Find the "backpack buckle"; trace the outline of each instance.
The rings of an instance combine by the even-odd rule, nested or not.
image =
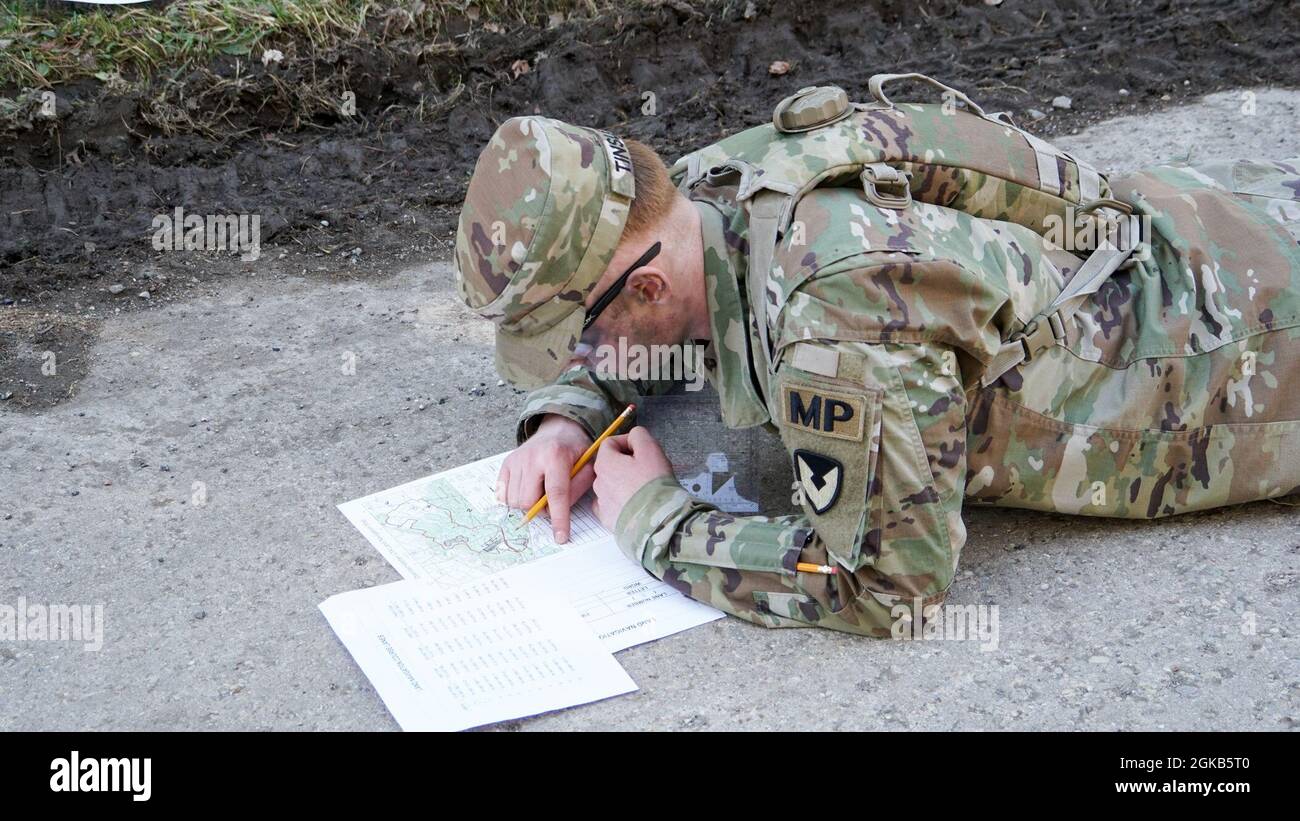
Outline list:
[[[912,203],[910,188],[911,173],[902,171],[883,163],[871,163],[863,166],[860,177],[867,200],[878,207],[899,210],[909,207]]]
[[[1023,362],[1030,362],[1039,354],[1056,344],[1064,344],[1067,338],[1066,328],[1063,320],[1058,314],[1054,313],[1043,317],[1035,318],[1020,332],[1013,334],[1010,341],[1020,343],[1023,347],[1024,353]]]

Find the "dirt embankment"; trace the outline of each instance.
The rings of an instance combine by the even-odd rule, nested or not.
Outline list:
[[[506,26],[487,20],[453,22],[438,42],[380,32],[326,51],[290,41],[270,43],[283,55],[264,64],[258,55],[221,58],[176,77],[156,77],[146,84],[83,80],[54,88],[54,117],[33,116],[43,101],[35,91],[0,87],[0,147],[0,400],[7,408],[39,410],[71,397],[87,368],[99,317],[185,297],[234,276],[366,277],[384,274],[403,264],[448,255],[456,211],[477,152],[501,120],[520,113],[538,113],[610,129],[651,143],[667,158],[768,118],[774,102],[803,85],[833,81],[863,100],[870,74],[921,71],[961,88],[992,110],[1006,110],[1048,137],[1120,112],[1143,111],[1225,88],[1264,85],[1300,86],[1300,18],[1292,1],[1107,2],[1103,0],[1006,0],[994,7],[980,0],[685,3],[627,0],[637,6],[547,26]],[[232,253],[155,250],[151,222],[179,207],[187,214],[259,216],[262,252],[254,261]],[[1070,97],[1068,109],[1051,105],[1057,96]]]
[[[1002,3],[832,0],[824,3],[664,3],[540,28],[467,25],[450,46],[394,42],[371,48],[360,41],[327,53],[303,53],[287,42],[280,62],[224,58],[191,75],[124,95],[94,80],[57,89],[57,115],[0,142],[0,300],[40,300],[71,286],[99,282],[136,263],[172,264],[149,245],[152,217],[181,205],[190,213],[259,213],[263,244],[330,255],[361,247],[369,264],[442,247],[476,153],[502,118],[532,111],[611,129],[649,142],[669,156],[767,118],[774,101],[806,83],[835,82],[865,99],[867,77],[879,71],[922,71],[965,90],[982,103],[1017,115],[1047,135],[1124,110],[1150,107],[1226,87],[1263,84],[1300,85],[1300,62],[1292,59],[1300,28],[1294,5],[1286,2],[1085,2],[1081,0],[1007,0]],[[1071,98],[1069,110],[1050,105],[1059,94]],[[775,60],[790,64],[784,75],[769,72]],[[354,94],[356,114],[344,114]]]

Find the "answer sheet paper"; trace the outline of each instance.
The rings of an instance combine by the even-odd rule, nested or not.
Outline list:
[[[444,590],[420,580],[407,580],[332,596],[319,607],[403,730],[454,731],[595,701],[637,690],[636,685],[565,598],[528,588],[508,574],[498,575]]]
[[[624,554],[611,540],[577,546],[500,573],[531,589],[553,591],[567,599],[607,649],[614,652],[670,635],[724,617],[722,611],[691,599],[648,573]]]

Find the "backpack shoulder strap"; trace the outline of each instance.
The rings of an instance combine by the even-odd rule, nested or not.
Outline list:
[[[1068,324],[1087,298],[1095,294],[1109,277],[1133,256],[1142,243],[1141,221],[1126,204],[1111,200],[1098,201],[1101,206],[1128,212],[1117,221],[1114,242],[1105,243],[1091,254],[1050,305],[1004,342],[981,378],[981,387],[988,387],[1012,369],[1032,359],[1054,345],[1067,343]]]
[[[782,221],[794,200],[793,195],[768,189],[761,192],[751,200],[747,241],[749,252],[746,287],[751,316],[756,324],[766,360],[769,364],[774,354],[770,338],[770,328],[780,307],[767,288],[774,253],[781,231]],[[765,382],[767,369],[763,368],[760,376]],[[768,395],[765,384],[764,394]]]

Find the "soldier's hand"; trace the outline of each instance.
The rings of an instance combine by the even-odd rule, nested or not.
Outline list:
[[[595,481],[593,486],[596,498],[594,509],[601,522],[612,531],[619,516],[628,500],[645,484],[659,477],[672,475],[672,466],[657,442],[645,428],[637,426],[625,435],[611,437],[602,443],[595,460]]]
[[[570,507],[591,488],[595,474],[591,462],[571,480],[568,474],[593,440],[580,424],[559,415],[548,415],[529,439],[505,458],[497,482],[497,500],[514,508],[528,509],[545,493],[548,499],[547,506],[555,539],[559,543],[568,542],[570,527]]]

